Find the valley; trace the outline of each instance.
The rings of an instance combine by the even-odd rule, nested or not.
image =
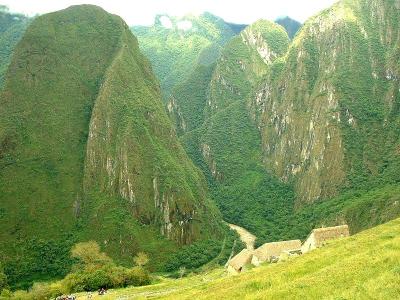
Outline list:
[[[307,17],[303,23],[289,17],[255,19],[247,23],[233,23],[209,12],[176,16],[157,12],[151,25],[134,25],[99,6],[84,4],[27,17],[0,4],[0,299],[41,300],[71,294],[85,300],[91,290],[95,299],[395,299],[399,294],[400,240],[400,0],[339,0]],[[299,250],[313,229],[333,227],[348,224],[347,233],[310,252]],[[272,254],[265,243],[287,241],[296,246]],[[229,260],[238,256],[240,262],[232,277],[228,274]],[[256,250],[263,259],[251,266]],[[107,295],[96,295],[99,289],[108,289]]]

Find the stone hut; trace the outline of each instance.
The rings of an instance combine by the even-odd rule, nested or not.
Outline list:
[[[228,269],[227,267],[228,272],[232,274],[236,274],[240,273],[244,269],[247,264],[251,263],[253,252],[253,251],[247,249],[243,249],[243,250],[231,259],[228,263]]]
[[[340,226],[330,227],[314,229],[310,234],[306,240],[301,247],[302,254],[312,250],[323,246],[326,242],[326,241],[349,236],[349,229],[348,225],[342,225]]]
[[[263,262],[267,261],[271,261],[275,259],[278,259],[280,255],[284,252],[290,253],[291,252],[300,250],[301,246],[301,240],[291,240],[289,241],[284,241],[267,243],[261,246],[254,251],[253,256],[251,262],[253,265],[258,266]]]

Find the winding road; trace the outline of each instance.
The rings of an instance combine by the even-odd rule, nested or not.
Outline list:
[[[230,228],[236,231],[239,235],[241,240],[246,244],[246,248],[249,250],[254,250],[254,245],[256,238],[256,236],[252,234],[245,229],[239,226],[232,224],[228,224]]]

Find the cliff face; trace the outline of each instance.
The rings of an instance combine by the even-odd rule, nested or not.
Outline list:
[[[390,181],[395,180],[394,166],[398,160],[396,149],[399,144],[398,136],[399,82],[399,1],[342,1],[307,22],[292,44],[285,58],[275,63],[270,74],[253,98],[253,105],[256,109],[255,115],[262,137],[262,145],[265,165],[285,181],[295,184],[298,205],[334,196],[345,188],[356,188],[370,184],[378,179]]]
[[[182,244],[187,244],[202,236],[202,232],[207,232],[209,225],[203,223],[205,217],[211,225],[216,217],[208,214],[207,191],[203,177],[191,163],[178,141],[168,118],[161,104],[159,87],[148,63],[138,50],[138,45],[129,32],[124,32],[121,41],[121,46],[107,70],[95,102],[91,118],[86,152],[84,189],[88,191],[94,191],[121,198],[128,202],[133,214],[142,224],[159,226],[161,234]]]
[[[189,160],[178,140],[162,105],[159,85],[146,58],[140,53],[137,41],[123,20],[95,6],[82,5],[36,18],[18,45],[7,73],[5,86],[0,97],[0,209],[2,250],[13,246],[15,240],[28,239],[33,236],[45,239],[60,239],[63,234],[73,231],[78,239],[95,239],[103,244],[106,250],[116,257],[130,256],[141,249],[151,252],[166,252],[166,238],[178,244],[187,244],[197,239],[218,235],[220,218],[213,205],[209,202],[204,178]]]
[[[268,21],[261,20],[249,26],[229,42],[223,50],[213,72],[209,85],[205,113],[206,119],[203,125],[203,135],[200,146],[203,156],[215,178],[226,179],[237,176],[241,171],[234,172],[233,169],[246,163],[246,158],[239,159],[238,155],[246,156],[245,152],[252,156],[257,163],[259,158],[254,157],[259,150],[257,146],[259,139],[256,129],[250,117],[247,99],[249,95],[257,85],[259,81],[267,72],[272,62],[285,53],[288,45],[288,38],[282,27]]]

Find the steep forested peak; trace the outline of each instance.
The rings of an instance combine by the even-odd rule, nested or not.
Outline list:
[[[180,245],[211,237],[222,228],[220,215],[209,199],[204,177],[192,163],[177,139],[171,123],[162,105],[159,84],[146,57],[141,53],[137,40],[121,18],[92,5],[81,5],[36,17],[15,49],[11,63],[7,70],[4,88],[0,94],[0,216],[2,225],[0,229],[0,257],[7,257],[6,263],[12,283],[23,277],[27,282],[38,277],[62,275],[69,267],[65,253],[58,256],[57,245],[62,245],[68,252],[74,240],[98,240],[106,252],[118,259],[131,260],[134,252],[143,251],[153,255],[154,266],[160,267],[165,258]],[[57,257],[57,266],[49,270],[50,262],[35,253],[37,244],[33,238],[41,239],[48,249],[49,257]],[[27,265],[17,259],[16,251],[22,254]]]
[[[267,64],[271,63],[274,59],[283,55],[286,53],[289,43],[288,34],[282,26],[275,23],[267,20],[261,19],[250,25],[245,28],[240,34],[244,43],[250,46],[256,46],[258,51],[260,55]],[[264,47],[259,47],[264,44]],[[267,50],[265,46],[268,48]]]
[[[292,39],[293,39],[296,34],[300,28],[301,28],[302,24],[296,20],[293,19],[288,16],[284,17],[281,17],[275,20],[276,23],[284,27],[288,34],[291,40]]]
[[[133,26],[132,30],[139,40],[140,47],[151,62],[157,76],[160,81],[164,100],[168,101],[174,88],[188,78],[196,65],[209,65],[215,62],[219,55],[221,47],[236,34],[232,29],[230,25],[226,24],[222,19],[209,13],[204,13],[200,15],[189,15],[181,17],[174,17],[166,15],[157,15],[155,22],[152,26]]]
[[[369,182],[380,180],[390,182],[394,181],[395,169],[398,159],[394,150],[398,140],[398,112],[399,98],[398,89],[400,18],[399,0],[361,0],[355,1],[343,0],[309,19],[296,35],[284,60],[278,62],[254,100],[261,105],[262,117],[260,125],[266,165],[285,181],[294,182],[298,203],[311,202],[332,197],[347,189],[358,189],[372,186]]]

